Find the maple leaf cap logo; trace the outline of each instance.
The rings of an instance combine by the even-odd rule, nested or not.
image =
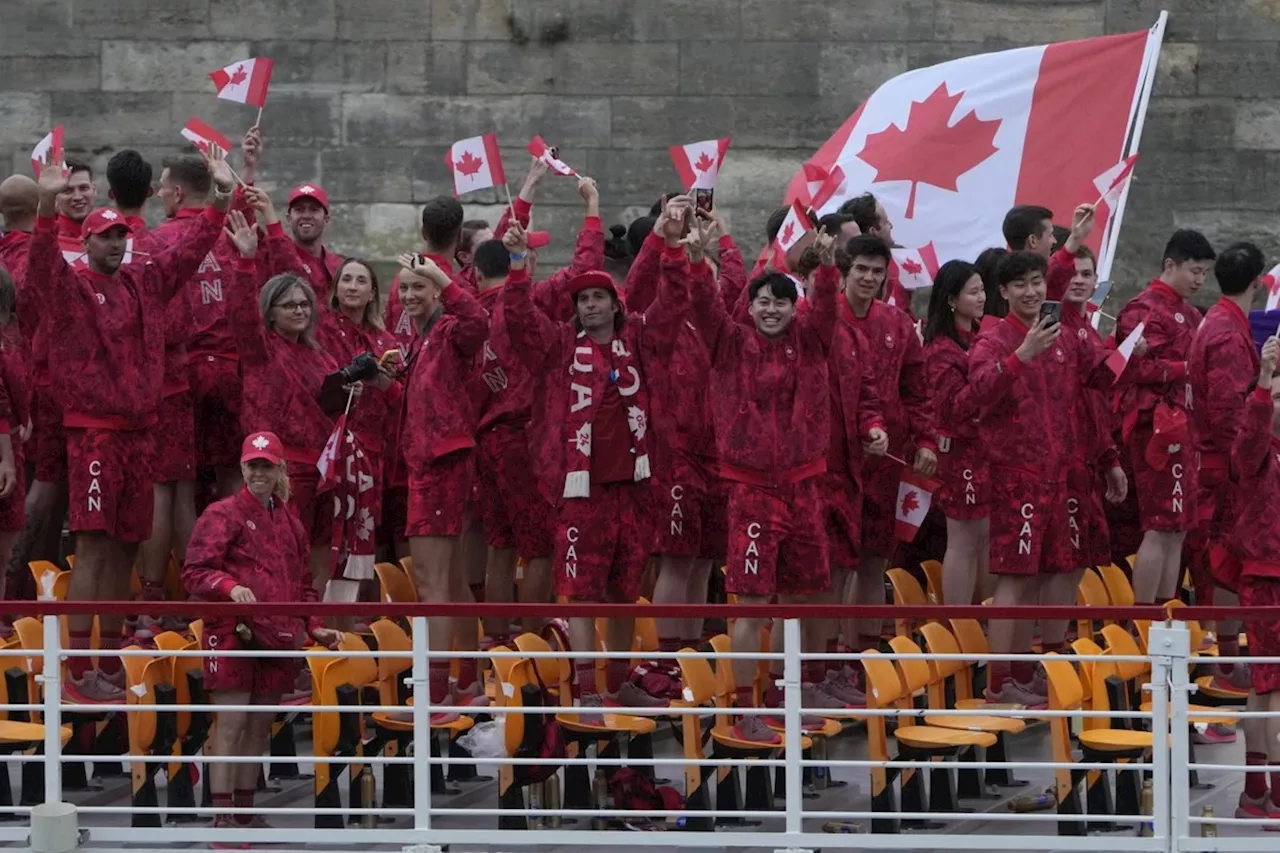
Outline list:
[[[118,214],[113,211],[108,209],[101,212],[101,218],[112,221],[118,218]]]
[[[255,448],[261,451],[268,447],[270,443],[268,439],[263,435],[259,434],[253,441],[252,443]]]
[[[229,79],[232,85],[238,85],[244,82],[247,78],[247,74],[245,73],[243,64],[237,66],[235,70]]]
[[[920,508],[917,492],[914,490],[909,490],[903,496],[901,509],[904,516],[909,516],[914,512]]]
[[[297,192],[301,194],[311,195],[316,192],[316,188],[311,185],[307,184],[302,186],[298,188]]]
[[[696,169],[704,173],[708,172],[716,165],[716,161],[711,158],[705,150],[704,150],[698,160],[693,164]]]
[[[478,173],[483,164],[483,158],[475,157],[470,150],[464,152],[463,156],[454,164],[456,170],[460,173],[467,176],[473,176]]]

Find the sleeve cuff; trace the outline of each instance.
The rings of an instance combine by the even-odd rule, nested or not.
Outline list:
[[[871,431],[875,429],[878,429],[882,431],[886,431],[884,423],[880,421],[875,421],[866,428],[865,434],[869,436]]]
[[[285,234],[282,223],[278,220],[266,226],[266,233],[268,237],[283,237]]]
[[[516,218],[523,224],[528,223],[533,204],[517,196],[513,201],[512,205]]]
[[[1261,401],[1270,403],[1272,400],[1271,390],[1261,385],[1257,385],[1253,393],[1255,398]]]
[[[510,270],[506,279],[506,284],[527,285],[530,281],[530,275],[527,267]]]
[[[651,230],[646,237],[644,242],[652,248],[659,249],[665,246],[665,242],[661,236]]]
[[[678,244],[674,246],[667,246],[664,241],[662,251],[662,255],[663,261],[682,262],[686,257],[684,247]]]
[[[1074,267],[1074,257],[1072,253],[1068,251],[1064,248],[1059,249],[1054,255],[1051,260],[1057,264]]]
[[[218,582],[216,586],[218,592],[225,597],[229,599],[232,591],[240,584],[231,579],[227,579]]]
[[[1025,367],[1024,363],[1015,354],[1011,354],[1005,359],[1004,364],[1007,372],[1015,376],[1021,373]]]
[[[319,617],[309,617],[308,622],[308,639],[317,630],[322,630],[325,626],[323,620]]]
[[[722,250],[731,249],[737,249],[736,245],[731,236],[726,233],[719,238],[719,245]]]
[[[1175,381],[1185,379],[1187,375],[1187,361],[1181,361],[1179,362],[1173,362],[1170,369],[1170,380]]]
[[[585,216],[583,222],[583,226],[582,230],[588,231],[603,232],[602,220],[600,216]]]
[[[924,438],[922,439],[917,439],[917,445],[918,449],[927,450],[937,455],[937,444],[932,439]]]
[[[45,216],[41,215],[37,217],[36,226],[37,230],[41,230],[55,232],[57,229],[57,221],[55,216]]]

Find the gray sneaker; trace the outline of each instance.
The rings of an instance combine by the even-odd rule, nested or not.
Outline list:
[[[824,683],[819,687],[825,692],[840,700],[848,707],[862,708],[866,707],[866,695],[847,676],[843,670],[839,672],[828,672]]]
[[[619,707],[638,708],[658,708],[669,707],[669,702],[664,699],[650,695],[638,686],[630,682],[624,682],[612,699]]]
[[[578,702],[578,707],[584,709],[590,708],[595,709],[601,709],[606,706],[603,697],[597,693],[582,694]],[[594,726],[605,726],[604,714],[578,714],[578,723]]]
[[[806,683],[801,686],[801,697],[802,707],[813,710],[844,710],[848,708],[847,704],[837,697],[823,689],[820,685]]]
[[[64,681],[62,694],[64,701],[74,704],[123,704],[125,700],[125,689],[110,682],[99,670],[89,669],[80,679],[68,678]]]
[[[781,745],[782,737],[765,724],[762,717],[757,715],[747,715],[741,717],[738,723],[734,725],[732,732],[733,736],[740,740],[768,745]]]

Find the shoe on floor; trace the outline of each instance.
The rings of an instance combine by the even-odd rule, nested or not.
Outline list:
[[[79,678],[68,677],[63,684],[63,699],[74,704],[122,704],[126,701],[124,688],[113,683],[98,670],[90,668]]]
[[[825,683],[822,685],[807,683],[801,686],[801,707],[816,710],[848,710],[849,706],[836,696],[824,689]]]
[[[487,707],[490,703],[489,699],[485,693],[483,686],[478,680],[465,689],[454,686],[450,696],[450,704],[468,707]]]
[[[1040,710],[1046,708],[1048,704],[1048,700],[1046,696],[1036,693],[1031,684],[1021,685],[1009,679],[1003,684],[999,693],[993,695],[990,690],[986,691],[985,695],[989,702],[997,704],[1008,704],[1021,705],[1032,710]]]
[[[745,715],[740,718],[738,723],[733,726],[732,733],[734,737],[740,740],[767,745],[781,745],[782,737],[767,726],[760,715]]]
[[[1270,792],[1255,800],[1250,798],[1242,791],[1238,803],[1238,807],[1234,815],[1235,818],[1269,821],[1261,827],[1267,831],[1280,831],[1280,806],[1273,804]]]
[[[604,698],[597,693],[590,693],[588,694],[583,694],[578,701],[578,708],[605,708]],[[587,725],[601,727],[605,726],[605,720],[602,714],[580,714],[578,716],[578,723]]]
[[[1235,743],[1237,739],[1237,732],[1232,726],[1216,723],[1208,725],[1203,732],[1196,728],[1192,733],[1192,742],[1198,745],[1210,745]]]

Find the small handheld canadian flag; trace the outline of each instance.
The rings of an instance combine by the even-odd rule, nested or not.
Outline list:
[[[1106,365],[1116,377],[1120,376],[1131,358],[1145,327],[1145,322],[1140,322],[1120,344],[1115,351],[1110,354],[1106,361]]]
[[[718,175],[732,138],[716,139],[670,147],[670,151],[673,163],[687,191],[695,189],[715,189]]]
[[[31,158],[34,172],[38,178],[45,160],[56,163],[62,163],[63,155],[63,126],[59,125],[47,134],[35,147],[31,153]]]
[[[506,178],[502,163],[496,134],[489,133],[455,142],[446,156],[446,163],[452,171],[456,198],[468,192],[506,185]]]
[[[232,64],[209,74],[217,90],[217,98],[264,108],[274,61],[265,57],[257,57]]]
[[[814,211],[820,211],[836,194],[844,189],[845,181],[845,174],[841,166],[834,166],[829,172],[825,172],[821,167],[810,164],[805,164],[805,170],[806,178],[810,180],[809,186],[812,199],[810,206]]]
[[[225,154],[231,150],[231,144],[228,138],[197,118],[193,116],[180,131],[180,135],[185,138],[202,151],[209,152],[211,147]]]
[[[547,146],[541,137],[536,135],[528,144],[527,149],[532,156],[549,166],[551,170],[560,175],[577,177],[578,173],[558,158],[558,152]]]
[[[939,269],[939,265],[933,243],[931,242],[919,249],[909,250],[900,247],[892,249],[892,255],[898,269],[899,279],[904,289],[910,291],[932,286],[934,277]]]
[[[913,542],[931,507],[933,493],[938,484],[910,470],[903,472],[900,482],[895,513],[895,535],[898,540],[905,542]]]
[[[1273,311],[1280,308],[1280,265],[1276,265],[1268,274],[1263,277],[1263,283],[1267,291],[1267,296],[1265,308],[1266,311]]]
[[[1128,182],[1131,178],[1135,163],[1138,157],[1138,153],[1134,153],[1106,171],[1094,179],[1095,188],[1100,192],[1100,196],[1095,205],[1105,202],[1111,210],[1115,210]]]
[[[779,230],[775,242],[776,246],[784,254],[794,247],[804,235],[813,229],[813,225],[805,211],[798,202],[793,202],[790,209]]]

